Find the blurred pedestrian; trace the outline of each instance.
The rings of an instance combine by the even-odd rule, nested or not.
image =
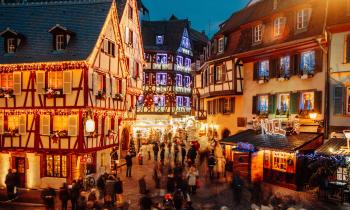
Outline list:
[[[155,186],[158,190],[160,187],[160,181],[161,175],[160,171],[158,167],[158,165],[159,164],[155,163],[153,171],[153,177],[155,184]]]
[[[156,141],[153,147],[154,156],[154,160],[157,161],[158,159],[159,146],[157,142]]]
[[[199,174],[197,169],[193,166],[191,166],[187,175],[188,180],[189,192],[191,194],[196,194],[197,184],[197,178]]]
[[[152,201],[148,194],[143,195],[140,199],[139,203],[140,207],[140,210],[150,210],[152,209],[152,205],[153,205]]]
[[[72,186],[72,187],[70,191],[71,191],[70,193],[70,197],[72,206],[72,210],[77,210],[77,203],[80,193],[80,189],[76,181],[74,180],[73,179]]]
[[[8,169],[8,174],[6,175],[5,182],[7,190],[8,201],[9,200],[15,199],[14,198],[14,189],[16,184],[15,181],[15,175],[13,174],[11,169]]]
[[[241,179],[238,171],[235,171],[234,174],[232,183],[233,191],[234,198],[236,205],[240,205],[241,199],[242,190],[243,186],[243,180]]]
[[[160,154],[161,165],[164,165],[165,154],[165,150],[166,149],[162,148]]]
[[[125,158],[126,162],[127,169],[126,172],[126,177],[131,177],[132,163],[132,157],[130,153],[131,152],[128,152]]]
[[[164,196],[163,205],[163,209],[166,210],[174,210],[175,207],[173,201],[171,194],[167,193],[169,194],[167,194]]]
[[[99,195],[100,195],[99,199],[102,199],[104,196],[105,183],[107,178],[108,178],[108,174],[107,173],[103,173],[105,174],[102,174],[98,177],[97,182],[97,188],[99,191]]]
[[[59,198],[61,201],[61,209],[63,210],[67,210],[67,206],[69,198],[69,194],[68,185],[65,183],[62,184],[64,185],[60,188],[59,193]]]
[[[184,196],[181,190],[182,189],[177,189],[174,194],[173,198],[174,204],[176,210],[180,210],[182,209],[183,199],[184,201]]]
[[[147,194],[148,192],[146,183],[145,179],[145,175],[141,177],[138,182],[139,182],[139,192],[142,194]]]
[[[46,209],[49,210],[54,210],[54,206],[55,206],[54,204],[56,193],[54,189],[49,186],[48,187],[44,189],[41,193],[41,197],[43,200],[46,206]]]
[[[186,149],[184,145],[181,147],[182,162],[182,165],[184,165],[186,158]]]
[[[115,190],[117,197],[117,203],[122,203],[123,199],[122,195],[123,193],[123,183],[119,177],[117,177],[115,185]]]
[[[105,193],[105,204],[110,207],[112,207],[115,201],[116,196],[115,187],[116,181],[114,176],[113,175],[109,175],[108,179],[106,180]]]
[[[139,152],[137,158],[138,156],[139,165],[143,165],[143,155],[141,151]]]
[[[87,203],[86,192],[82,191],[81,191],[79,195],[79,197],[77,201],[77,210],[86,210],[87,208]]]
[[[214,152],[212,152],[209,157],[208,160],[208,166],[210,179],[213,179],[214,177],[214,168],[216,164],[216,159],[214,155]]]
[[[171,173],[169,173],[167,177],[167,192],[169,193],[173,193],[175,189],[175,184],[174,175]]]

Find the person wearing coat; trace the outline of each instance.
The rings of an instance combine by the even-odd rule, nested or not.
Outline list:
[[[159,148],[158,143],[155,143],[153,147],[154,156],[154,160],[157,161],[158,157]]]
[[[174,194],[173,198],[174,204],[176,210],[180,210],[182,209],[182,205],[184,198],[184,196],[181,190],[182,189],[177,189]]]
[[[69,198],[69,192],[68,187],[66,183],[63,183],[63,186],[60,188],[59,193],[59,198],[61,201],[61,209],[63,210],[67,210],[67,206]]]
[[[71,197],[72,210],[77,210],[77,203],[80,193],[80,189],[81,191],[79,184],[74,180],[73,179],[71,192],[70,199]]]
[[[197,182],[197,178],[199,174],[197,170],[194,166],[191,166],[191,167],[187,175],[188,180],[189,192],[191,194],[196,194],[196,188],[197,188],[196,184]]]
[[[126,177],[131,177],[132,161],[132,157],[129,151],[125,158],[126,162],[127,169],[126,172]]]
[[[56,195],[56,193],[54,189],[49,186],[48,188],[44,189],[41,193],[41,198],[42,198],[44,202],[47,207],[47,210],[54,210],[54,205],[55,207],[54,203]]]
[[[115,201],[116,194],[115,189],[116,180],[115,180],[114,176],[110,175],[106,181],[105,190],[105,202],[107,205],[108,206],[112,206]]]
[[[16,184],[15,182],[15,178],[14,174],[13,174],[11,169],[8,169],[8,174],[6,175],[5,182],[7,190],[8,201],[9,200],[15,199],[14,198],[14,189]]]
[[[173,174],[169,174],[167,178],[167,192],[169,193],[173,193],[175,189],[175,181],[174,176]]]
[[[117,203],[122,203],[123,197],[122,198],[123,190],[123,182],[119,179],[121,178],[117,177],[115,185],[115,191],[117,195]]]
[[[165,150],[163,147],[160,153],[160,156],[161,164],[164,165],[165,154]]]
[[[185,146],[182,146],[181,149],[182,161],[182,165],[184,165],[186,158],[186,150]]]

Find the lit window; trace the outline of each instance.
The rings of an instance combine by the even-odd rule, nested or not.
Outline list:
[[[339,167],[337,170],[337,181],[346,182],[347,182],[348,172],[347,168],[345,167]]]
[[[306,51],[308,52],[303,52],[301,55],[300,69],[302,70],[303,74],[312,74],[315,68],[315,51]]]
[[[176,81],[176,86],[181,87],[183,86],[183,76],[180,74],[176,74],[176,79],[175,77]]]
[[[115,43],[112,41],[108,39],[104,39],[104,43],[102,44],[104,44],[103,49],[102,47],[104,53],[106,53],[106,54],[114,57],[115,55]]]
[[[167,64],[168,62],[167,58],[167,54],[163,54],[157,53],[156,58],[156,63],[159,64]]]
[[[183,36],[181,44],[182,47],[186,49],[190,49],[190,42],[189,38]]]
[[[262,95],[258,97],[258,109],[260,113],[261,114],[268,113],[268,97],[269,99],[268,95]]]
[[[259,69],[258,73],[259,79],[268,79],[269,77],[269,60],[266,60],[259,62]]]
[[[221,53],[224,51],[224,38],[220,38],[218,44],[219,42],[218,47],[218,52]]]
[[[288,94],[279,94],[278,97],[278,108],[277,106],[279,114],[285,114],[289,111],[290,95]]]
[[[8,118],[8,130],[13,131],[18,130],[19,128],[19,116],[17,115],[9,115]]]
[[[165,73],[157,73],[156,76],[156,85],[166,85],[167,83],[167,74]]]
[[[46,155],[46,176],[51,177],[67,177],[67,160],[66,156],[56,155]]]
[[[52,71],[48,72],[48,87],[54,89],[62,89],[63,87],[63,72],[61,71]]]
[[[55,37],[56,41],[55,39],[56,43],[56,49],[57,51],[62,50],[66,49],[65,48],[65,36],[62,34],[58,34],[60,35],[56,35]]]
[[[157,35],[156,38],[156,44],[159,45],[163,45],[164,43],[164,35]]]
[[[176,96],[176,103],[177,107],[183,107],[183,96]]]
[[[220,65],[218,66],[216,66],[214,70],[215,78],[215,82],[219,82],[223,80],[221,80],[222,78],[222,66]]]
[[[286,20],[287,19],[283,17],[279,17],[275,19],[274,22],[274,36],[277,37],[281,35],[282,35],[284,28]]]
[[[177,56],[176,59],[176,64],[179,66],[183,66],[183,57],[181,56]]]
[[[55,115],[53,118],[53,131],[68,131],[68,116],[60,115]]]
[[[263,25],[261,24],[258,25],[253,28],[253,41],[254,43],[261,42],[262,40],[262,35]]]
[[[190,76],[185,76],[184,79],[184,86],[188,88],[191,86],[191,81]]]
[[[305,111],[310,111],[314,109],[314,92],[303,92],[301,95],[300,110]]]
[[[273,152],[273,163],[272,168],[276,170],[282,171],[286,171],[287,161],[286,153],[282,152]]]
[[[104,90],[104,85],[105,81],[104,76],[105,75],[99,74],[97,76],[97,90],[102,91],[100,90]]]
[[[16,39],[14,38],[9,38],[5,41],[7,41],[7,53],[14,53],[16,50]]]
[[[299,11],[298,10],[297,17],[297,28],[298,30],[303,29],[308,27],[310,16],[311,10],[309,9],[303,9]]]
[[[6,90],[13,89],[13,73],[1,73],[0,77],[1,81],[1,88]]]
[[[185,58],[185,67],[191,67],[191,59],[189,58]]]
[[[153,97],[154,103],[155,105],[159,107],[164,107],[165,105],[165,96],[161,95],[156,95]]]
[[[289,76],[290,68],[290,56],[284,56],[280,58],[280,71],[281,77],[287,77]]]
[[[184,106],[186,107],[190,107],[191,106],[190,97],[184,97]]]

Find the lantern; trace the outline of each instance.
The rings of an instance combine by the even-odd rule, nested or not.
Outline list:
[[[95,124],[94,120],[90,119],[88,119],[85,124],[85,126],[86,132],[93,133],[95,130]]]
[[[310,119],[315,120],[317,117],[317,113],[310,113],[309,115]]]

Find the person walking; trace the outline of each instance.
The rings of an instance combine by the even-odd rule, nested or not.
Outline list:
[[[213,152],[212,152],[209,157],[208,160],[208,166],[210,179],[213,179],[214,177],[214,168],[216,164],[216,159]]]
[[[149,144],[147,146],[148,160],[151,160],[151,152],[152,146],[153,145]]]
[[[126,177],[131,177],[132,163],[132,157],[129,151],[125,158],[126,162],[127,169],[126,172]]]
[[[169,173],[167,177],[167,192],[169,193],[173,193],[175,189],[175,184],[174,175],[171,173]]]
[[[11,169],[8,169],[8,174],[6,175],[5,182],[7,190],[8,201],[9,200],[15,199],[14,198],[14,189],[16,184],[15,183],[15,178],[14,174],[13,174]]]
[[[54,210],[54,208],[55,204],[54,204],[56,193],[54,189],[49,186],[50,187],[48,187],[41,192],[41,197],[43,200],[47,210]]]
[[[123,193],[123,183],[119,177],[117,177],[115,185],[115,190],[117,197],[117,204],[120,203],[122,203],[123,199],[122,195]]]
[[[157,142],[156,141],[153,147],[154,156],[154,160],[157,161],[158,159],[159,146]]]
[[[166,149],[162,148],[160,153],[160,157],[161,165],[164,165],[165,154],[165,150]]]
[[[174,204],[176,210],[180,210],[182,209],[183,199],[184,201],[184,196],[181,190],[182,189],[177,189],[175,193],[174,194],[173,198]]]
[[[140,207],[140,210],[151,210],[152,208],[152,204],[153,206],[152,199],[148,196],[150,195],[147,194],[143,195],[140,199],[139,203]]]
[[[138,156],[139,165],[143,165],[143,155],[141,151],[139,152],[137,158]]]
[[[181,148],[182,161],[182,165],[184,165],[186,158],[186,149],[184,144]]]
[[[99,199],[102,199],[104,196],[105,183],[108,176],[108,175],[109,174],[106,173],[102,174],[98,177],[96,185],[97,185],[97,189],[99,190]]]
[[[107,180],[106,179],[105,193],[106,191],[105,200],[105,205],[106,203],[108,207],[112,207],[115,201],[116,194],[115,190],[115,186],[116,182],[115,177],[111,175],[110,174]]]
[[[243,184],[243,180],[240,178],[239,173],[237,170],[234,174],[232,183],[233,191],[234,198],[236,205],[240,205],[242,190]]]
[[[69,198],[69,192],[68,187],[66,183],[63,183],[63,186],[60,188],[59,193],[59,198],[61,201],[61,209],[63,210],[67,210],[67,206]]]
[[[196,190],[197,186],[196,185],[197,183],[198,171],[195,167],[196,166],[191,166],[187,175],[188,180],[189,192],[191,194],[196,194]]]
[[[159,189],[160,187],[160,181],[161,175],[159,170],[158,165],[159,164],[155,163],[153,171],[153,177],[155,184],[156,189]]]
[[[139,192],[142,194],[147,194],[149,190],[147,190],[147,187],[145,179],[145,175],[141,177],[138,182],[139,182]]]

